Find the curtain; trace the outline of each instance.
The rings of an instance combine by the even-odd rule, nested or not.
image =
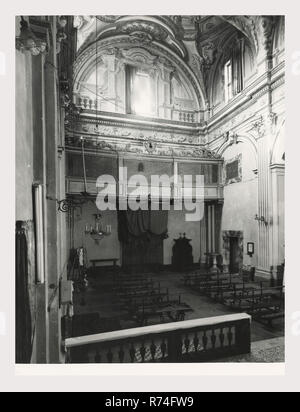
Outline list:
[[[127,243],[137,240],[142,241],[149,241],[151,236],[156,236],[162,239],[166,239],[168,231],[168,211],[155,211],[149,210],[147,211],[141,210],[133,211],[130,210],[126,211],[118,211],[119,241]]]
[[[28,263],[28,248],[25,230],[22,226],[22,222],[17,222],[16,233],[16,363],[30,363],[32,352],[32,345],[31,341],[32,333],[31,314],[30,307],[29,286]]]

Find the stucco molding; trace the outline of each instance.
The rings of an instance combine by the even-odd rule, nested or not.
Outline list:
[[[160,143],[154,140],[150,137],[142,139],[138,141],[130,141],[116,137],[113,139],[108,140],[102,137],[87,137],[85,141],[85,146],[87,150],[99,151],[113,153],[133,153],[138,155],[149,154],[157,157],[182,158],[190,159],[217,160],[222,161],[221,156],[215,152],[204,147],[205,146],[193,145],[186,145],[180,144]],[[82,134],[74,135],[66,135],[66,147],[71,149],[74,148],[80,148],[82,144]]]

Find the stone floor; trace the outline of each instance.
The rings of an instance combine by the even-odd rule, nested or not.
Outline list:
[[[244,356],[238,356],[230,358],[222,359],[221,363],[272,363],[285,363],[285,342],[283,337],[277,338],[266,340],[259,341],[252,343],[251,354]]]
[[[127,315],[126,311],[121,309],[118,302],[112,292],[112,275],[100,275],[89,280],[89,286],[84,296],[85,305],[81,305],[82,296],[75,295],[74,304],[76,315],[98,313],[101,318],[115,318],[116,321],[111,329],[124,329],[138,326],[134,321],[126,319]],[[181,274],[167,272],[163,272],[158,274],[151,274],[153,280],[160,282],[162,288],[168,288],[171,295],[178,296],[180,293],[182,301],[188,304],[194,311],[187,314],[186,319],[190,319],[210,317],[229,314],[233,312],[223,305],[216,303],[185,286],[180,283]],[[270,339],[279,338],[284,336],[284,320],[275,321],[272,328],[266,326],[255,321],[252,322],[252,342],[257,342]],[[273,347],[270,350],[270,356],[276,357],[278,351],[278,357],[282,360],[282,351]],[[255,357],[260,357],[259,351],[255,354]],[[106,326],[105,331],[108,331]]]

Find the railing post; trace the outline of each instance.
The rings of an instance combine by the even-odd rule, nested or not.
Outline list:
[[[251,353],[251,321],[250,319],[246,319],[238,322],[236,326],[236,338],[235,336],[237,354],[247,354]]]
[[[181,332],[176,331],[171,333],[168,336],[168,362],[173,363],[181,362],[182,358],[182,347]]]

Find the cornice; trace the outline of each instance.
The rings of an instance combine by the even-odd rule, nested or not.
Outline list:
[[[228,122],[228,118],[234,111],[235,115],[239,114],[254,104],[254,102],[269,92],[274,90],[278,87],[285,83],[285,73],[282,69],[284,68],[284,63],[272,73],[271,83],[268,78],[268,74],[266,73],[249,86],[218,113],[208,120],[207,125],[208,132],[210,133],[224,124]]]
[[[36,17],[34,17],[30,16],[29,19],[30,27],[34,34],[41,40],[45,42],[47,46],[47,50],[49,50],[53,45],[51,40],[52,36],[52,26],[50,21],[42,20],[41,20]]]
[[[204,136],[207,132],[211,133],[228,122],[230,116],[234,112],[236,116],[249,108],[257,100],[269,92],[274,90],[285,83],[284,63],[275,68],[272,74],[271,85],[266,73],[249,86],[218,113],[208,120],[206,125],[197,123],[190,123],[188,124],[173,120],[149,118],[119,113],[102,112],[96,116],[96,112],[91,110],[85,110],[84,114],[80,118],[83,123],[99,124],[109,126],[121,127],[142,128],[145,130],[153,130],[153,127],[160,132],[173,133],[177,132],[189,135]]]
[[[83,123],[95,125],[99,124],[100,125],[120,127],[128,128],[128,127],[140,130],[140,129],[152,131],[154,129],[160,132],[171,133],[179,133],[187,135],[200,135],[199,131],[200,129],[199,124],[195,123],[191,123],[187,124],[182,122],[162,119],[147,118],[138,116],[115,113],[101,112],[96,115],[96,111],[85,111],[83,115],[80,116],[78,123]]]

